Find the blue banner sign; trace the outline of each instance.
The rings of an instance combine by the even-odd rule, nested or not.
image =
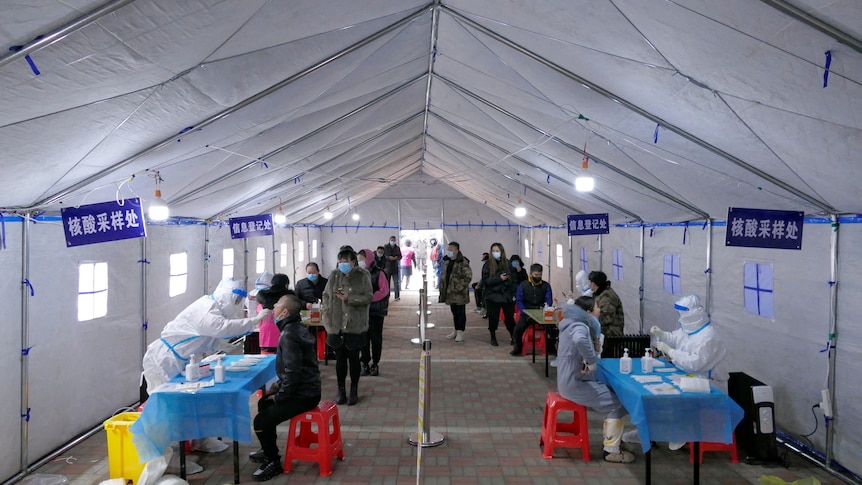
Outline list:
[[[271,214],[262,214],[253,216],[230,218],[229,223],[232,239],[237,239],[254,237],[272,235],[274,234],[274,228]]]
[[[121,200],[61,209],[61,214],[67,246],[71,247],[126,239],[146,237],[145,223],[139,198]]]
[[[803,212],[793,211],[766,210],[730,207],[728,211],[726,231],[726,246],[752,247],[801,250],[802,244],[803,220]]]
[[[608,213],[601,214],[590,214],[568,215],[568,234],[571,236],[600,234],[609,234],[609,230]]]

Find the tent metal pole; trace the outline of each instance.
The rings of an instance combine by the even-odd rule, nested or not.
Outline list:
[[[599,233],[598,238],[598,245],[599,261],[599,265],[598,269],[599,271],[603,271],[603,235]]]
[[[826,435],[826,454],[825,465],[826,469],[831,471],[834,435],[834,423],[836,418],[835,393],[836,354],[838,310],[838,282],[839,236],[839,222],[837,214],[831,214],[831,221],[831,274],[830,297],[830,325],[828,351],[828,362],[829,374],[827,383],[828,387],[827,391],[832,407],[832,425],[827,426]]]
[[[203,266],[203,294],[208,294],[209,263],[210,261],[210,222],[206,220],[205,224],[204,235],[204,243]]]
[[[20,411],[21,424],[20,435],[20,470],[26,472],[28,463],[29,419],[29,303],[30,294],[29,279],[30,274],[29,259],[29,246],[30,212],[23,214],[22,232],[21,267],[21,349]]]
[[[639,257],[640,261],[640,273],[639,298],[640,333],[643,334],[645,326],[644,325],[644,301],[645,269],[645,225],[641,223],[640,228]]]
[[[705,272],[706,276],[705,289],[705,307],[708,317],[711,317],[712,284],[712,274],[711,270],[712,266],[713,222],[711,218],[707,220],[707,226],[706,259],[706,270]]]
[[[580,290],[576,295],[575,290],[575,281],[574,262],[573,249],[572,236],[568,236],[568,243],[569,263],[570,285],[570,291],[575,297],[580,296]],[[567,231],[568,234],[568,228]]]
[[[291,262],[293,267],[296,268],[296,253],[295,230],[295,226],[291,226],[290,228],[291,232],[291,245],[292,253]]]
[[[74,33],[84,28],[105,16],[133,2],[135,0],[112,0],[104,4],[50,33],[44,35],[24,46],[19,50],[11,52],[4,56],[0,57],[0,68],[18,59],[23,58],[30,54],[61,40],[69,35]]]
[[[271,267],[273,275],[276,273],[276,244],[275,227],[271,236],[272,258]]]
[[[411,22],[422,15],[429,8],[430,4],[422,7],[400,20],[364,38],[344,49],[306,68],[284,80],[226,109],[221,111],[190,127],[188,131],[196,131],[227,117],[245,107],[250,105],[315,72],[377,40]],[[143,150],[84,179],[34,204],[34,208],[51,204],[65,197],[75,191],[89,184],[94,180],[105,176],[123,168],[143,157],[174,143],[180,135],[174,135],[148,147]]]
[[[552,261],[553,256],[552,249],[551,233],[551,229],[550,224],[547,228],[547,248],[548,262],[548,275],[545,281],[550,281],[553,266]]]
[[[433,78],[432,74],[437,52],[437,41],[439,22],[439,16],[440,0],[434,0],[431,7],[432,17],[430,33],[429,55],[426,86],[423,122],[423,140],[422,145],[424,150],[426,147],[426,140],[424,136],[427,133],[430,108],[431,87]]]
[[[243,278],[243,288],[248,292],[248,261],[249,257],[248,240],[247,238],[243,238],[243,274],[242,272]]]
[[[312,243],[310,235],[310,229],[308,225],[305,226],[306,232],[306,252],[305,250],[306,257],[305,261],[310,263],[312,255],[311,251],[312,247]],[[294,286],[297,279],[298,268],[294,266],[293,276]]]
[[[140,293],[141,315],[141,324],[140,361],[143,362],[143,358],[146,352],[148,332],[148,292],[147,288],[148,282],[147,246],[146,244],[147,238],[144,237],[140,239],[140,248],[141,272],[140,277],[141,289]]]
[[[801,22],[825,34],[846,45],[859,53],[862,53],[862,41],[843,31],[784,1],[778,0],[760,0],[764,3]]]
[[[792,194],[798,198],[825,212],[832,213],[837,211],[828,204],[785,182],[755,167],[735,156],[629,101],[578,75],[549,60],[454,10],[445,5],[441,7],[458,20],[506,46],[608,99],[655,123],[689,141]],[[698,210],[698,214],[705,218],[710,217]],[[605,165],[610,168],[610,164]],[[677,202],[677,198],[672,199]]]

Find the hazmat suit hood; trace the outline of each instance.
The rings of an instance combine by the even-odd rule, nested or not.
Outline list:
[[[266,271],[261,273],[258,277],[255,282],[255,287],[249,292],[249,296],[253,298],[256,297],[259,291],[269,289],[271,286],[271,282],[274,276],[274,274],[268,271]]]
[[[592,291],[589,284],[588,275],[583,269],[577,273],[576,278],[576,285],[582,296],[592,296]]]
[[[246,295],[246,291],[242,287],[239,281],[233,278],[224,278],[219,284],[211,296],[224,317],[230,319],[242,318],[243,305],[243,301]]]
[[[709,324],[704,308],[701,303],[700,298],[696,295],[688,295],[675,302],[674,307],[679,312],[679,325],[682,330],[690,335],[696,333]]]

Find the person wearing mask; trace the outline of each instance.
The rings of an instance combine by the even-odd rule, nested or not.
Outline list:
[[[150,343],[142,360],[144,387],[141,391],[141,403],[145,402],[148,397],[147,390],[154,390],[182,372],[193,354],[199,359],[206,353],[231,350],[229,340],[248,334],[264,319],[271,314],[271,310],[264,309],[253,318],[242,318],[246,293],[239,281],[232,278],[225,278],[218,285],[212,294],[202,296],[183,310],[172,320],[165,325],[159,338]],[[228,445],[214,438],[203,438],[196,443],[196,448],[201,451],[210,452],[218,452],[226,450]],[[190,461],[187,465],[189,474],[201,472],[204,468]]]
[[[481,278],[479,281],[475,282],[471,285],[474,290],[474,296],[476,307],[473,311],[476,313],[481,313],[483,319],[487,318],[487,312],[485,304],[484,293],[484,289],[482,285]],[[483,252],[481,261],[483,266],[490,256],[487,252]]]
[[[398,245],[396,235],[391,235],[388,242],[384,247],[384,256],[386,260],[386,266],[383,268],[387,275],[388,281],[390,288],[394,290],[395,301],[400,301],[400,281],[399,268],[402,257],[401,251]]]
[[[320,275],[319,265],[315,262],[310,262],[305,266],[307,277],[298,281],[295,286],[295,292],[302,302],[305,309],[311,309],[314,303],[319,303],[328,280]]]
[[[374,255],[374,264],[379,268],[385,273],[386,269],[386,263],[385,250],[384,246],[378,246]],[[389,286],[388,281],[387,282],[387,286]]]
[[[360,359],[362,365],[361,376],[379,376],[379,364],[382,353],[383,329],[384,319],[388,312],[390,294],[386,276],[382,269],[375,264],[374,253],[369,248],[357,252],[358,266],[367,268],[370,275],[373,293],[369,311],[367,338],[361,352]]]
[[[249,455],[249,460],[261,466],[251,475],[255,481],[267,481],[284,472],[278,448],[276,428],[279,424],[316,407],[321,400],[321,382],[314,340],[307,327],[302,324],[300,313],[304,303],[295,295],[284,295],[274,304],[273,315],[280,332],[275,361],[277,381],[258,402],[258,413],[253,420],[253,428],[261,446],[260,450]]]
[[[675,302],[674,307],[679,314],[678,329],[667,332],[654,325],[649,333],[659,341],[654,348],[665,355],[676,367],[684,372],[708,379],[712,385],[726,392],[726,384],[729,374],[724,361],[726,351],[717,332],[708,317],[698,295],[691,294]],[[623,441],[637,443],[641,442],[636,430],[624,434]],[[668,442],[669,449],[674,451],[682,448],[686,442]]]
[[[532,322],[530,318],[525,313],[524,309],[536,309],[553,305],[553,292],[550,284],[542,279],[543,273],[543,268],[541,264],[535,263],[530,266],[530,273],[526,281],[522,282],[518,287],[516,293],[516,305],[520,311],[520,318],[514,330],[514,348],[509,354],[513,356],[520,356],[523,351],[523,335]]]
[[[502,244],[496,242],[491,245],[489,252],[490,256],[483,266],[481,283],[483,287],[488,319],[488,328],[491,338],[489,343],[493,346],[499,346],[496,336],[496,331],[498,327],[501,309],[504,316],[506,327],[510,334],[511,341],[514,345],[513,333],[515,325],[514,316],[514,300],[517,287],[510,273],[511,269]]]
[[[437,239],[432,237],[430,240],[431,248],[429,254],[433,270],[436,276],[434,288],[438,290],[441,278],[443,263],[444,251],[438,243]]]
[[[373,289],[368,271],[357,265],[357,255],[348,245],[339,250],[337,267],[330,275],[321,300],[321,320],[327,332],[327,345],[336,351],[336,373],[338,389],[336,404],[354,405],[358,403],[358,385],[361,371],[359,358],[361,349],[364,345],[368,328],[369,308],[372,299]],[[349,399],[346,392],[346,379],[349,369],[351,382]]]
[[[525,268],[523,260],[521,259],[519,255],[515,254],[510,257],[510,263],[512,278],[516,286],[518,286],[528,278],[527,268]]]
[[[446,338],[454,338],[455,342],[463,342],[466,325],[466,305],[469,301],[469,287],[472,276],[472,272],[469,259],[461,253],[459,243],[453,241],[448,244],[442,270],[442,280],[440,281],[438,302],[448,304],[453,315],[454,329]]]
[[[622,450],[623,419],[628,413],[614,392],[607,385],[596,380],[595,367],[599,357],[595,341],[591,338],[590,325],[592,318],[600,314],[600,309],[592,297],[581,296],[576,299],[574,305],[567,305],[563,311],[563,320],[559,323],[560,338],[558,354],[557,389],[564,398],[589,408],[604,416],[603,427],[603,457],[605,461],[613,463],[632,463],[635,458],[632,453]]]
[[[624,333],[624,313],[622,304],[620,298],[612,288],[607,276],[604,272],[598,271],[592,271],[589,275],[590,288],[601,311],[599,318],[602,328],[602,333],[607,336],[622,336]]]
[[[416,261],[415,252],[412,246],[411,240],[406,239],[403,246],[400,249],[402,256],[400,263],[401,287],[405,289],[409,288],[409,283],[413,268],[416,266]]]
[[[575,279],[576,281],[576,289],[580,294],[582,296],[593,296],[593,292],[591,288],[590,282],[588,278],[588,274],[584,270],[580,270],[577,274]]]
[[[258,293],[258,298],[262,308],[273,309],[274,303],[284,295],[295,293],[289,287],[289,276],[280,273],[272,276],[269,288]],[[277,348],[280,331],[273,320],[273,316],[271,315],[262,320],[259,326],[259,340],[260,350],[262,354],[274,354]]]

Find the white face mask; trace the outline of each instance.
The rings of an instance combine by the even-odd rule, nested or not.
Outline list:
[[[357,267],[362,268],[366,268],[366,262],[363,260],[358,260],[357,263]]]

